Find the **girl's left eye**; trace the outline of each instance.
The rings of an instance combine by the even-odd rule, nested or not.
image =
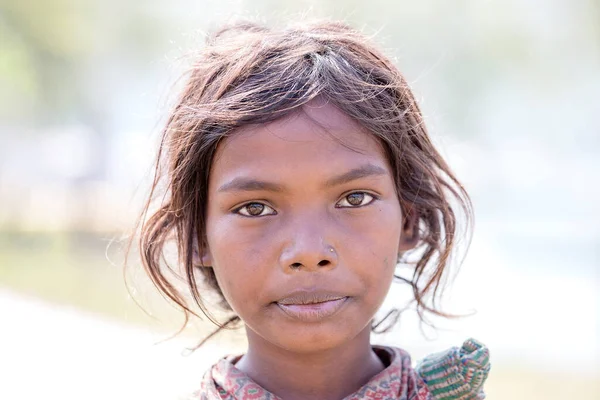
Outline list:
[[[242,206],[235,210],[235,212],[244,216],[249,217],[258,217],[268,215],[272,215],[276,214],[274,209],[262,203],[256,202],[251,202],[253,203],[248,203]]]
[[[365,206],[373,202],[377,198],[373,195],[365,192],[354,192],[347,195],[337,203],[336,202],[336,207],[341,208],[356,208],[360,207]]]

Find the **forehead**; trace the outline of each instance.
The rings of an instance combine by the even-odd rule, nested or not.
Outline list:
[[[330,172],[339,174],[340,169],[349,169],[365,163],[375,164],[389,171],[383,148],[377,138],[333,105],[320,101],[311,101],[291,116],[271,123],[246,126],[235,131],[219,144],[211,171],[212,180],[232,178],[239,174],[293,175],[317,175]]]

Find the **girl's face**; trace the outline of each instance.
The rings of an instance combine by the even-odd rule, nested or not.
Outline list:
[[[370,329],[370,322],[386,296],[391,283],[399,251],[411,247],[414,241],[413,223],[404,223],[390,168],[378,141],[332,105],[311,102],[294,116],[269,124],[243,127],[220,144],[212,166],[209,183],[206,232],[208,245],[203,264],[213,266],[219,285],[228,303],[246,324],[251,348],[256,341],[294,352],[308,352],[333,348],[349,342]]]

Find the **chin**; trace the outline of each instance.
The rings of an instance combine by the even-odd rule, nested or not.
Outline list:
[[[286,329],[279,329],[267,339],[276,346],[291,352],[309,354],[309,353],[322,352],[342,347],[358,340],[362,333],[370,334],[370,326],[367,326],[367,330],[349,326],[343,323],[329,323],[327,324],[319,324],[291,327],[286,327]]]
[[[369,313],[359,312],[363,310],[350,310],[346,309],[334,315],[316,318],[296,318],[296,315],[288,315],[277,308],[272,307],[269,314],[259,319],[250,320],[246,322],[249,345],[253,342],[261,346],[273,347],[300,354],[307,354],[331,350],[349,345],[369,342],[370,336],[371,318],[364,318]]]
[[[284,349],[290,352],[308,354],[313,353],[322,352],[340,347],[349,342],[352,338],[340,337],[339,333],[303,335],[302,334],[294,335],[289,338],[277,338],[277,342],[275,344]]]

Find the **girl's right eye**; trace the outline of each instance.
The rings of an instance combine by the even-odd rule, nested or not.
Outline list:
[[[235,213],[248,217],[259,217],[269,215],[275,215],[276,213],[274,209],[262,203],[252,202],[253,203],[248,203],[234,210]]]

